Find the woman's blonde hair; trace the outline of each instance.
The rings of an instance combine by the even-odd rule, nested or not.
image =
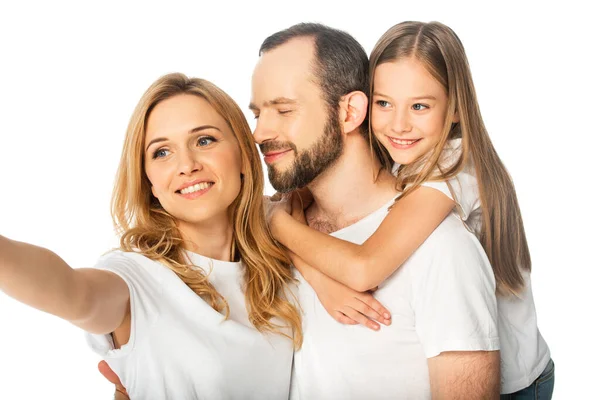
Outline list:
[[[246,303],[250,322],[260,331],[282,333],[283,326],[291,328],[294,342],[297,349],[302,341],[301,323],[297,309],[285,296],[290,295],[288,285],[294,280],[287,256],[275,243],[268,230],[263,208],[263,175],[259,157],[249,126],[242,112],[233,99],[215,85],[203,79],[191,78],[179,73],[164,75],[153,83],[141,98],[133,113],[127,131],[112,198],[111,210],[114,226],[121,236],[120,245],[124,251],[135,251],[153,260],[159,261],[176,273],[189,288],[204,299],[216,310],[229,316],[229,307],[223,296],[217,292],[204,273],[191,265],[184,249],[184,242],[175,219],[164,210],[156,198],[152,195],[151,186],[144,169],[144,146],[146,125],[149,115],[157,104],[172,97],[184,94],[197,96],[207,101],[227,123],[238,141],[241,151],[243,177],[240,193],[230,207],[234,238],[231,250],[231,260],[240,259],[245,269],[245,289]],[[274,324],[272,318],[276,318],[285,325]]]
[[[409,165],[400,166],[397,177],[398,189],[406,196],[424,182],[430,180],[445,181],[457,175],[468,162],[474,167],[479,188],[482,213],[482,226],[479,238],[486,252],[494,271],[498,292],[504,294],[520,292],[524,285],[521,269],[531,271],[531,262],[520,210],[512,180],[495,150],[482,119],[466,54],[461,41],[452,29],[438,22],[427,23],[408,21],[393,26],[379,39],[370,56],[370,92],[372,98],[374,87],[374,72],[378,65],[406,58],[413,58],[421,62],[429,72],[445,89],[448,96],[448,107],[441,139],[432,151]],[[443,169],[440,160],[447,141],[456,138],[462,138],[462,153],[455,164]],[[382,152],[384,146],[376,140],[372,143]],[[453,123],[452,119],[458,111],[459,123]],[[388,163],[392,162],[388,153]]]

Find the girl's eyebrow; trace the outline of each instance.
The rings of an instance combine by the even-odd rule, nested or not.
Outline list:
[[[412,100],[436,100],[438,99],[434,96],[430,95],[421,95],[423,96],[417,96],[409,98]],[[375,91],[373,92],[373,96],[390,97],[382,93]]]
[[[373,96],[378,95],[376,96],[388,97],[388,96],[379,92],[375,91],[373,92]]]
[[[434,96],[429,95],[425,95],[423,96],[419,96],[413,97],[410,99],[415,100],[420,100],[424,99],[431,100],[436,100],[438,99]]]

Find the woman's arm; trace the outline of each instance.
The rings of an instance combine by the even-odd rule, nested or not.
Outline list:
[[[129,310],[129,291],[125,282],[118,276],[110,272],[94,269],[72,269],[56,254],[46,249],[29,244],[14,241],[0,235],[0,290],[15,299],[40,310],[58,316],[91,333],[102,334],[110,333],[120,326]]]
[[[357,291],[362,292],[377,286],[393,273],[426,239],[446,217],[456,204],[443,193],[435,189],[427,187],[420,187],[412,193],[397,202],[374,234],[362,245],[354,244],[317,231],[298,221],[281,208],[273,213],[271,220],[271,231],[276,239],[312,266],[338,281]],[[296,201],[294,207],[296,211],[299,205]]]

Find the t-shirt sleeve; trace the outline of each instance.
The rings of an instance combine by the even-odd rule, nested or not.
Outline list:
[[[139,254],[114,251],[100,258],[100,259],[94,268],[110,271],[122,278],[128,286],[130,295],[131,323],[131,331],[129,341],[119,349],[115,349],[111,334],[102,335],[86,333],[86,339],[91,348],[104,358],[119,357],[129,353],[135,346],[136,341],[141,340],[158,317],[159,313],[160,297],[162,293],[162,285],[156,275],[152,273],[156,263]]]
[[[485,253],[474,236],[465,229],[457,219],[448,217],[418,251],[428,252],[428,261],[413,270],[415,286],[412,299],[416,322],[415,327],[427,358],[434,357],[445,351],[486,351],[499,350],[499,342],[497,324],[497,310],[494,275]]]
[[[423,183],[422,186],[435,189],[443,193],[456,203],[455,210],[463,221],[467,221],[470,215],[480,207],[478,187],[476,177],[472,174],[466,171],[461,171],[454,177],[446,181],[428,181]]]

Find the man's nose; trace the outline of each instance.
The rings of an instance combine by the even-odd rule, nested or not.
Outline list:
[[[261,144],[268,141],[275,140],[278,136],[277,130],[274,123],[269,119],[267,115],[263,115],[258,117],[254,134],[254,139],[257,144]]]

